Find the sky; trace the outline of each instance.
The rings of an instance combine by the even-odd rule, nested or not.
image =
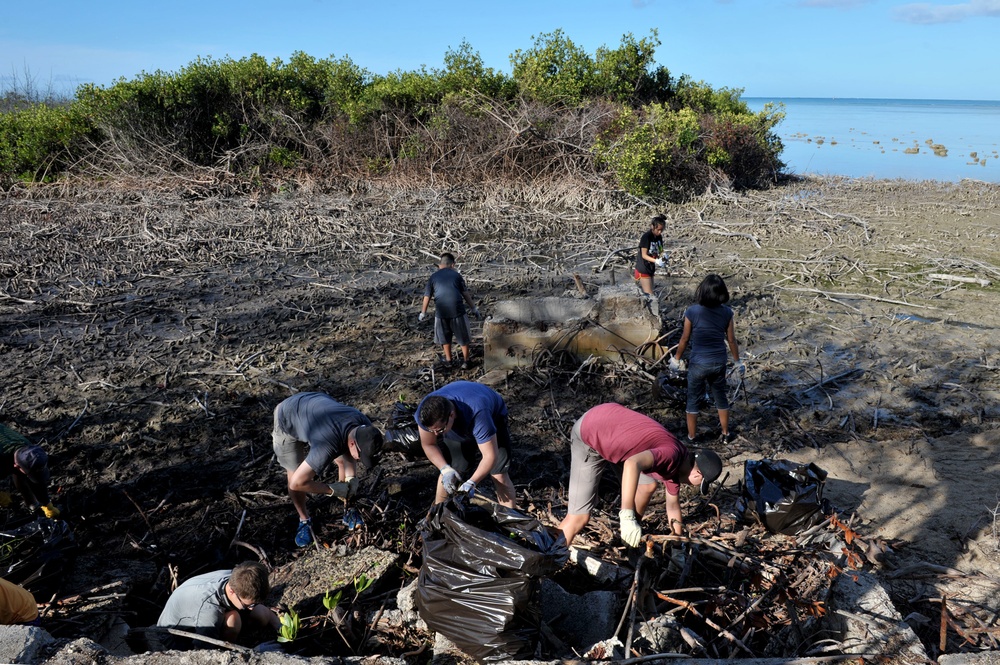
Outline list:
[[[240,59],[254,54],[285,61],[297,50],[318,58],[345,57],[373,74],[443,67],[445,54],[467,42],[489,67],[509,73],[511,53],[531,48],[537,36],[558,30],[591,55],[600,46],[617,47],[626,33],[639,39],[659,31],[655,60],[676,76],[684,74],[717,88],[743,89],[745,97],[829,97],[1000,100],[1000,0],[972,0],[944,2],[899,2],[892,0],[419,0],[271,0],[174,0],[166,3],[129,0],[37,0],[33,3],[8,1],[0,27],[0,92],[29,85],[36,90],[70,94],[83,82],[106,86],[121,78],[132,79],[147,71],[177,72],[199,57]]]

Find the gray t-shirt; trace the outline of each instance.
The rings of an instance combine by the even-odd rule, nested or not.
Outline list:
[[[177,628],[208,637],[220,638],[226,612],[236,609],[228,601],[224,588],[233,570],[220,570],[193,577],[182,584],[171,594],[157,622],[157,626],[168,628]]]
[[[311,468],[319,474],[336,458],[348,453],[348,436],[353,429],[363,425],[372,426],[370,419],[356,409],[338,402],[324,393],[312,392],[295,394],[283,401],[277,409],[277,422],[282,431],[298,440],[309,444],[309,452],[305,460]]]
[[[433,297],[435,304],[435,316],[444,319],[452,319],[462,317],[466,312],[463,296],[467,289],[464,279],[457,271],[451,268],[441,268],[431,275],[424,293],[425,297]]]

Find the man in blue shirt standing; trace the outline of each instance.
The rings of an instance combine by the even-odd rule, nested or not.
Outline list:
[[[439,503],[458,491],[474,493],[477,484],[488,476],[492,478],[499,503],[510,508],[514,507],[515,489],[508,472],[511,453],[511,439],[508,424],[508,409],[502,397],[490,388],[477,382],[455,381],[426,396],[418,405],[415,417],[419,429],[421,445],[427,457],[440,471],[435,502]],[[473,473],[463,483],[462,479],[471,468]],[[476,455],[481,459],[474,466]]]
[[[466,302],[472,314],[478,318],[480,314],[472,299],[463,277],[454,267],[455,261],[454,255],[446,252],[440,256],[439,270],[432,274],[425,289],[419,321],[425,321],[431,297],[435,303],[434,342],[442,346],[445,362],[449,365],[453,363],[451,346],[453,335],[457,340],[463,353],[462,370],[468,369],[470,360],[469,346],[471,339],[468,317],[465,306]]]

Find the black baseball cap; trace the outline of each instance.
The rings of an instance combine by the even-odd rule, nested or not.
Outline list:
[[[708,449],[702,448],[697,451],[694,455],[694,462],[701,473],[703,477],[700,487],[700,494],[707,495],[710,484],[716,480],[720,475],[722,470],[722,462],[719,456],[713,451]]]
[[[360,460],[368,470],[376,465],[381,453],[384,442],[384,438],[382,433],[378,428],[368,425],[361,425],[355,431],[354,437],[359,453]]]

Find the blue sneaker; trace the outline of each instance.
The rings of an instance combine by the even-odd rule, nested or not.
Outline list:
[[[311,518],[304,522],[300,522],[295,538],[295,542],[298,547],[304,547],[308,545],[312,542],[313,538],[311,527]]]
[[[346,525],[349,530],[353,530],[364,526],[364,522],[359,512],[354,508],[347,508],[342,519],[342,523]]]

